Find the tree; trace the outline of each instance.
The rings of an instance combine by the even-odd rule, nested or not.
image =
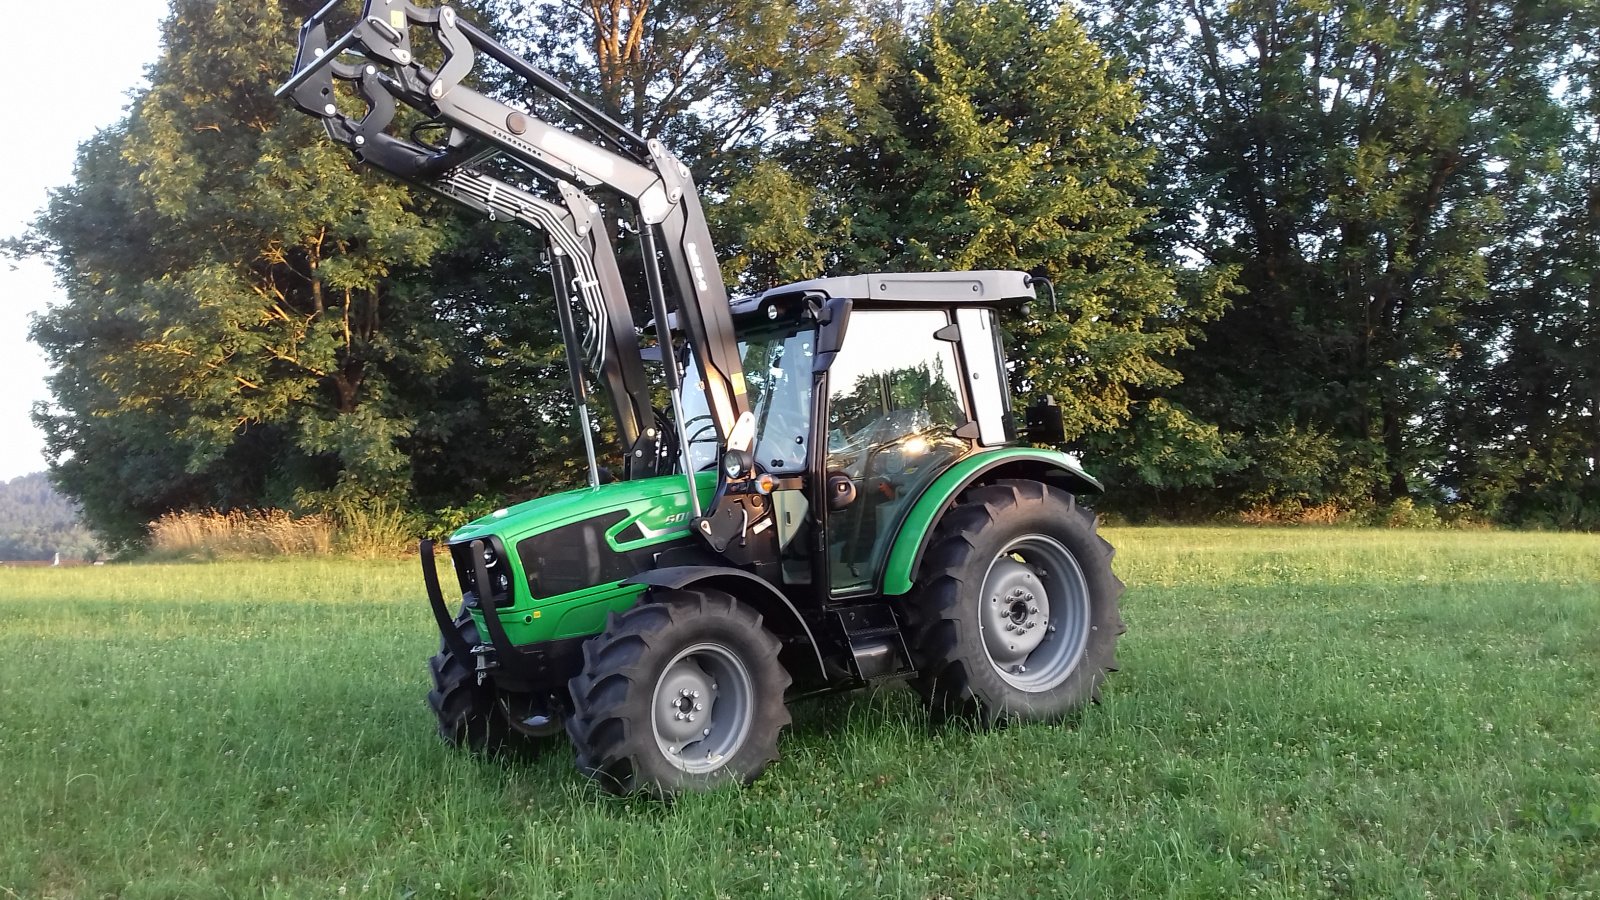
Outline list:
[[[1508,162],[1505,178],[1517,184],[1486,260],[1488,291],[1464,311],[1460,345],[1446,373],[1447,383],[1474,402],[1440,404],[1440,436],[1448,448],[1439,479],[1454,495],[1482,513],[1509,523],[1600,529],[1600,261],[1600,17],[1592,3],[1575,8],[1566,40],[1555,41],[1563,79],[1535,140],[1521,139],[1532,151]]]
[[[801,147],[793,166],[827,188],[846,240],[835,247],[829,266],[845,271],[1019,268],[1051,277],[1062,305],[1059,316],[1044,303],[1017,330],[1017,381],[1029,395],[1053,394],[1061,402],[1070,438],[1121,470],[1143,467],[1149,477],[1206,481],[1220,453],[1210,429],[1158,395],[1179,379],[1169,362],[1186,346],[1195,326],[1220,309],[1229,276],[1225,270],[1184,270],[1150,251],[1146,233],[1153,211],[1136,200],[1152,158],[1129,131],[1141,104],[1128,79],[1117,75],[1069,9],[1041,2],[956,0],[936,5],[922,28],[881,30],[875,46],[863,47],[849,116],[824,130],[832,145]],[[1191,451],[1182,458],[1144,458],[1125,438],[1131,428],[1173,443],[1189,435]]]
[[[1205,352],[1184,358],[1185,383],[1170,396],[1220,425],[1234,445],[1240,469],[1212,499],[1223,503],[1328,502],[1355,505],[1421,494],[1438,498],[1437,470],[1445,453],[1437,414],[1452,388],[1443,378],[1462,341],[1457,330],[1468,307],[1488,291],[1485,258],[1529,161],[1547,152],[1554,53],[1569,12],[1566,5],[1509,0],[1462,3],[1378,3],[1312,0],[1147,0],[1128,15],[1124,6],[1092,3],[1101,36],[1124,55],[1153,101],[1141,127],[1167,159],[1156,186],[1171,208],[1165,240],[1215,264],[1239,266],[1242,293],[1226,316],[1207,328]],[[1304,460],[1286,482],[1280,460]]]
[[[165,30],[165,50],[126,120],[83,146],[73,184],[56,193],[26,247],[51,257],[69,299],[40,320],[34,336],[54,361],[53,405],[40,411],[58,481],[104,530],[124,542],[140,538],[143,523],[174,508],[279,506],[324,510],[379,497],[415,508],[540,492],[577,473],[559,342],[534,240],[519,231],[466,220],[352,163],[310,120],[271,96],[292,63],[294,27],[313,3],[176,0]],[[825,4],[776,10],[752,3],[732,11],[706,4],[619,5],[649,18],[643,41],[597,84],[623,116],[652,132],[670,132],[703,158],[756,160],[760,144],[789,128],[791,110],[826,87],[804,76],[832,60],[828,42],[843,27]],[[571,40],[549,26],[583,27],[586,7],[568,5],[533,35],[555,47]],[[758,65],[769,54],[784,65]]]
[[[855,0],[815,0],[778,4],[752,0],[609,0],[603,3],[543,0],[491,4],[488,12],[506,41],[592,98],[636,132],[662,140],[693,170],[730,286],[751,290],[815,274],[821,262],[820,239],[809,230],[806,214],[812,194],[774,158],[781,147],[805,145],[825,111],[836,107],[844,96],[851,60],[842,52],[858,23]]]
[[[151,516],[180,506],[272,504],[323,507],[371,496],[408,497],[412,473],[404,444],[418,424],[411,398],[396,394],[396,379],[426,377],[448,365],[449,341],[424,293],[403,283],[442,249],[448,230],[422,220],[407,190],[357,171],[316,125],[272,97],[272,87],[290,68],[293,48],[284,39],[303,10],[281,4],[179,0],[164,28],[164,51],[127,121],[84,146],[73,185],[56,192],[38,227],[69,298],[42,318],[34,335],[54,361],[56,408],[41,413],[60,484],[83,502],[94,521],[126,540]]]

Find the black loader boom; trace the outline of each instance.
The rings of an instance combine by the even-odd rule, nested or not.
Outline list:
[[[602,187],[624,197],[635,209],[652,314],[657,323],[675,322],[694,353],[719,448],[746,453],[754,437],[728,296],[690,171],[659,142],[642,137],[469,23],[448,6],[422,7],[405,0],[364,0],[358,21],[330,43],[326,19],[342,4],[333,0],[303,24],[294,74],[278,91],[306,113],[319,117],[333,139],[351,148],[357,159],[495,219],[515,221],[547,233],[569,357],[585,343],[587,360],[602,374],[611,395],[630,475],[646,473],[658,460],[659,418],[651,407],[635,324],[600,209],[577,185]],[[722,467],[710,509],[703,509],[693,490],[694,529],[712,549],[739,564],[752,552],[746,535],[762,533],[769,507],[749,499],[751,469]],[[480,53],[502,64],[533,95],[555,102],[600,139],[599,144],[464,84]],[[423,144],[415,127],[408,138],[394,135],[399,103],[422,113],[428,125],[449,129],[442,145]],[[681,374],[671,329],[659,327],[666,383],[675,404],[679,403]],[[501,160],[562,199],[559,205],[485,171]],[[436,70],[421,64],[411,43],[413,27],[432,33],[443,59]],[[578,340],[566,296],[575,288],[589,317],[591,340]],[[350,84],[368,108],[359,120],[340,110],[337,82]],[[580,416],[587,418],[587,402],[576,356],[570,359]],[[680,410],[674,410],[680,454],[690,443]],[[664,259],[672,281],[670,294],[660,268]],[[590,445],[590,481],[598,474]]]

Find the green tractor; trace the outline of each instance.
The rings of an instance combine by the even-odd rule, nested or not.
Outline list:
[[[441,637],[428,698],[445,741],[487,752],[568,735],[582,771],[613,792],[664,795],[756,779],[776,757],[789,702],[799,697],[908,680],[938,718],[1056,722],[1096,698],[1123,629],[1110,547],[1079,498],[1103,490],[1069,455],[1019,443],[1000,322],[1049,283],[1017,271],[876,274],[812,279],[729,301],[689,170],[659,143],[633,133],[445,7],[419,7],[406,0],[366,0],[341,37],[328,39],[337,0],[304,23],[294,74],[279,91],[366,163],[498,221],[511,221],[544,233],[590,484],[499,510],[460,529],[445,543],[455,579],[445,587],[431,540],[420,544],[424,582]],[[544,101],[538,111],[484,94],[463,83],[480,55],[492,58]],[[616,424],[620,481],[599,464],[589,403],[589,382],[603,386]],[[612,242],[625,230],[636,233],[649,321],[639,325]],[[1024,410],[1030,443],[1061,443],[1061,410],[1049,401]],[[598,187],[617,199],[630,216],[616,223],[587,192]],[[412,31],[431,34],[427,66],[413,56]],[[552,105],[572,121],[563,128],[540,117]]]

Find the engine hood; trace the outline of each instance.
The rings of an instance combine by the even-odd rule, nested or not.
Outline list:
[[[583,488],[545,496],[497,510],[458,529],[449,538],[450,544],[498,535],[509,545],[520,538],[619,510],[627,512],[622,525],[637,524],[643,536],[660,537],[669,532],[686,530],[690,511],[686,479],[680,475],[669,475]],[[696,480],[703,503],[709,501],[716,484],[716,472],[697,473]]]

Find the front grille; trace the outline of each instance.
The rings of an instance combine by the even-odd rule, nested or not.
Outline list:
[[[513,603],[510,566],[503,544],[499,538],[490,536],[484,542],[491,597],[496,607],[508,607]],[[473,557],[472,540],[450,545],[451,559],[464,600],[469,607],[479,607],[474,580],[475,562]]]

